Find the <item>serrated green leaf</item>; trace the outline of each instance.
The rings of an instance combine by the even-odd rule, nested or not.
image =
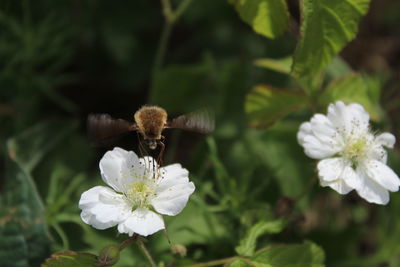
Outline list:
[[[41,267],[92,267],[99,266],[99,263],[96,255],[89,253],[81,252],[67,251],[63,251],[65,252],[60,252],[53,254],[50,258],[46,259],[45,263],[42,264]]]
[[[240,241],[240,245],[235,248],[236,252],[241,256],[252,256],[256,248],[256,243],[258,238],[263,235],[267,233],[277,233],[281,232],[284,228],[285,222],[281,220],[271,221],[267,222],[263,221],[258,223],[251,227],[247,234],[246,234],[245,238]]]
[[[302,15],[303,19],[301,27],[301,38],[296,48],[292,70],[296,76],[314,75],[330,63],[335,54],[339,52],[344,46],[356,36],[358,29],[358,24],[363,15],[367,12],[370,0],[302,0],[301,5]]]
[[[288,27],[289,15],[286,2],[283,0],[230,0],[229,2],[234,5],[242,20],[244,21],[252,27],[254,31],[260,34],[269,38],[275,38],[285,32]]]
[[[274,59],[266,58],[258,59],[253,63],[257,66],[272,70],[289,75],[291,71],[291,66],[293,61],[292,56],[288,56],[290,57],[286,57],[278,59]]]
[[[277,89],[267,86],[259,85],[252,89],[252,91],[247,95],[245,103],[245,110],[251,126],[259,128],[269,126],[278,120],[294,111],[304,108],[307,104],[307,97],[301,93],[287,90]]]
[[[370,113],[372,120],[379,120],[381,113],[379,105],[379,99],[375,96],[380,94],[380,83],[366,82],[362,75],[354,73],[335,80],[328,85],[323,93],[320,97],[318,101],[320,105],[325,107],[330,103],[340,100],[349,103],[355,102],[360,104]]]
[[[305,242],[304,244],[292,245],[282,245],[272,246],[261,250],[256,253],[251,259],[254,263],[267,264],[267,266],[276,267],[324,267],[324,258],[325,258],[323,250],[317,245],[311,242]]]

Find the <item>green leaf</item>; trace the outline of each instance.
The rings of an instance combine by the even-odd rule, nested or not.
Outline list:
[[[235,7],[241,18],[244,21],[252,27],[255,32],[260,34],[269,38],[275,38],[284,33],[288,27],[289,15],[286,2],[285,0],[229,0]]]
[[[334,56],[350,41],[356,36],[358,29],[358,22],[367,12],[370,0],[304,0],[301,7],[303,20],[301,27],[301,38],[296,48],[292,70],[296,76],[314,75],[329,64]]]
[[[244,260],[240,258],[235,258],[226,265],[229,267],[245,267],[252,266]]]
[[[262,58],[264,59],[258,59],[253,63],[257,66],[272,70],[289,75],[291,71],[291,66],[293,61],[292,56],[288,56],[290,57],[286,57],[278,59]]]
[[[283,230],[285,225],[284,221],[280,220],[271,221],[267,222],[263,221],[256,224],[252,227],[250,229],[246,235],[245,238],[240,241],[240,245],[235,248],[236,252],[241,256],[252,256],[256,248],[256,242],[259,237],[264,234],[269,233],[278,233]]]
[[[99,266],[99,263],[96,255],[89,253],[81,252],[67,251],[63,251],[65,252],[61,252],[55,253],[42,264],[41,267],[92,267]]]
[[[321,95],[319,99],[319,104],[325,107],[330,103],[340,100],[349,103],[355,102],[360,104],[371,114],[371,119],[376,120],[380,119],[381,113],[379,102],[379,98],[375,96],[380,95],[380,83],[376,82],[368,82],[371,80],[366,81],[362,75],[354,73],[335,80],[328,85],[325,90]]]
[[[258,128],[270,126],[278,120],[294,111],[304,108],[307,104],[307,97],[299,92],[272,88],[268,86],[260,85],[254,88],[247,96],[245,103],[245,111],[248,117],[250,125]]]
[[[254,263],[267,264],[267,266],[276,267],[320,267],[324,266],[324,258],[325,258],[323,250],[317,245],[308,241],[303,244],[293,245],[280,245],[268,247],[261,250],[256,253],[251,259]]]

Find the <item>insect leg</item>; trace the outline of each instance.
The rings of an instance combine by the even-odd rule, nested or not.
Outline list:
[[[160,140],[157,140],[157,144],[160,146],[160,150],[159,154],[157,158],[157,162],[159,166],[161,166],[163,162],[163,158],[165,147],[164,141],[165,139],[163,135]]]

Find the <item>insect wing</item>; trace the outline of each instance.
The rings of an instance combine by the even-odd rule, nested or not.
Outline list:
[[[167,128],[176,128],[191,131],[197,132],[203,134],[208,134],[213,131],[215,127],[215,123],[214,114],[208,109],[202,109],[197,111],[182,115],[174,119],[168,123]]]
[[[137,130],[136,124],[131,123],[122,119],[113,119],[110,115],[106,114],[89,114],[87,121],[87,129],[89,138],[97,145],[108,145],[114,141],[121,135],[130,131]]]

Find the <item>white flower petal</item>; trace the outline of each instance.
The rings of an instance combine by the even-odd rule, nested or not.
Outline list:
[[[180,164],[172,164],[160,169],[162,177],[158,182],[156,193],[156,197],[151,202],[153,206],[156,211],[162,214],[173,216],[181,212],[184,207],[185,207],[189,197],[194,191],[195,187],[193,183],[189,181],[188,176],[188,172],[186,169],[182,168]]]
[[[365,168],[364,170],[366,175],[377,183],[384,188],[390,191],[394,192],[399,190],[400,182],[400,180],[398,176],[393,171],[391,168],[379,161],[375,160],[370,160],[364,164]]]
[[[385,146],[389,148],[393,148],[396,141],[395,136],[393,134],[389,133],[385,132],[387,133],[383,133],[377,136],[375,140],[378,144]]]
[[[364,109],[361,105],[354,103],[346,105],[341,101],[337,101],[337,102],[328,106],[328,112],[327,116],[333,125],[336,129],[344,134],[356,134],[356,133],[360,134],[368,132],[369,122],[369,115]]]
[[[309,122],[305,122],[300,125],[299,130],[297,134],[297,139],[299,144],[303,146],[304,144],[304,140],[305,136],[312,134],[311,125],[311,123]]]
[[[101,160],[99,165],[102,177],[105,182],[114,189],[119,192],[125,192],[127,189],[137,177],[143,175],[144,168],[139,162],[139,158],[134,152],[130,151],[126,151],[120,148],[116,147],[111,151],[106,152]]]
[[[333,126],[329,119],[324,115],[320,114],[316,114],[310,119],[312,133],[322,142],[326,144],[334,145],[338,145],[339,137],[341,140],[341,136],[339,136],[336,130]]]
[[[131,215],[124,221],[118,225],[118,231],[121,233],[127,233],[131,236],[136,233],[142,236],[147,236],[165,228],[164,222],[162,216],[151,211],[143,208],[139,208],[129,214]]]
[[[320,159],[332,156],[341,150],[341,146],[338,145],[338,142],[337,138],[340,137],[335,131],[328,120],[325,116],[320,114],[317,114],[312,117],[311,122],[302,123],[300,127],[298,132],[297,137],[299,144],[303,146],[306,154],[308,156],[315,159]]]
[[[92,226],[97,229],[105,229],[114,226],[125,219],[130,213],[130,208],[129,203],[127,203],[123,195],[118,194],[111,189],[107,187],[101,186],[96,186],[83,193],[79,202],[79,208],[82,210],[81,215],[82,220],[86,223]]]
[[[321,159],[333,156],[334,155],[339,152],[341,148],[337,146],[332,145],[321,142],[318,138],[313,135],[308,135],[304,137],[304,141],[303,145],[305,154],[310,157],[316,159]]]
[[[326,187],[328,186],[330,187],[339,193],[344,195],[345,194],[349,193],[353,188],[347,185],[345,181],[341,179],[337,179],[337,180],[330,182],[328,182],[320,180],[321,187],[322,186]]]
[[[189,173],[187,169],[183,168],[182,168],[181,164],[175,163],[177,164],[173,164],[160,168],[160,173],[162,174],[162,178],[157,181],[158,185],[158,190],[161,191],[174,185],[180,183],[188,183],[189,181],[188,175]]]
[[[367,153],[369,159],[372,159],[377,160],[385,164],[386,164],[387,160],[387,153],[385,149],[380,145],[379,145],[372,147]]]
[[[340,157],[335,157],[337,158],[330,158],[319,161],[318,165],[317,166],[318,170],[319,178],[324,181],[329,182],[339,179],[344,179],[346,178],[342,175],[345,168],[351,164],[346,160],[345,159]]]
[[[186,205],[188,200],[189,196],[194,192],[195,188],[194,184],[191,182],[189,183],[183,183],[175,185],[171,187],[167,188],[160,192],[158,192],[156,198],[153,199],[151,203],[155,210],[160,213],[165,215],[174,216],[181,212]]]
[[[363,186],[357,189],[356,190],[359,196],[363,198],[369,202],[378,204],[385,205],[389,202],[389,194],[388,190],[387,190],[377,183],[371,179],[364,175],[363,179]],[[359,171],[359,175],[363,175],[363,173]]]

